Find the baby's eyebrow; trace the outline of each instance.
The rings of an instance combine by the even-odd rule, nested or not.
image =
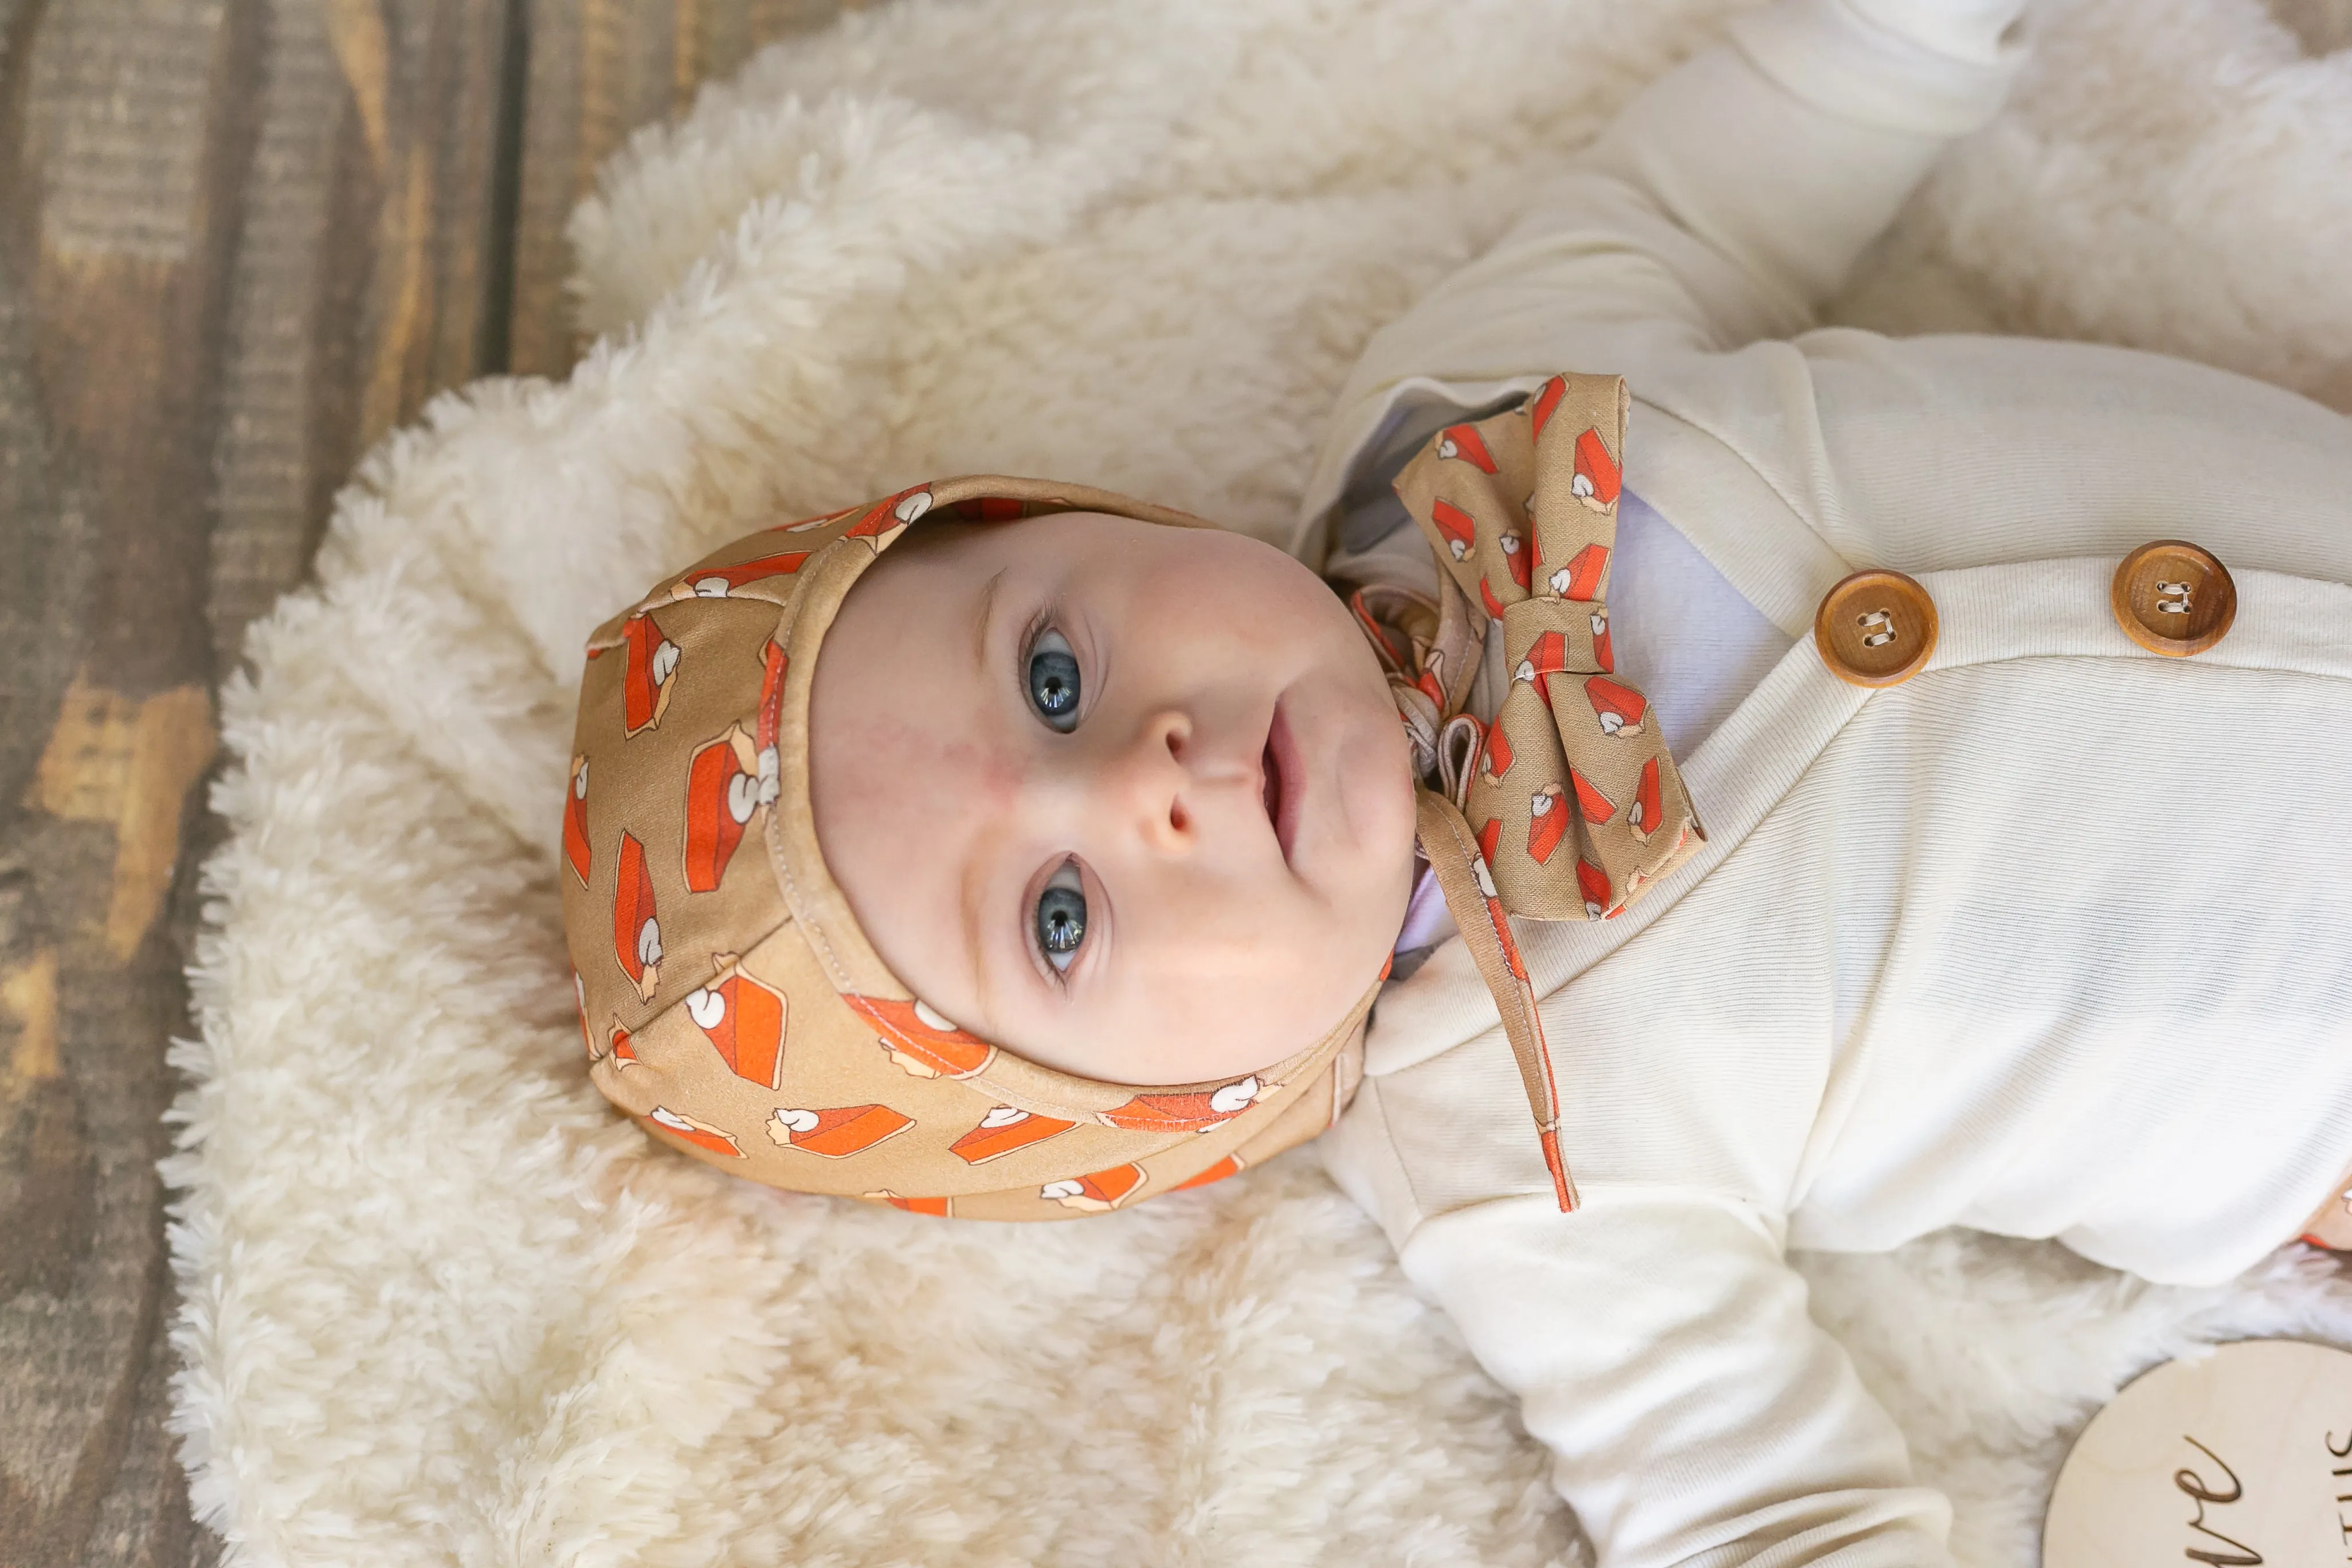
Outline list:
[[[983,585],[978,597],[975,609],[973,665],[977,669],[986,664],[990,627],[998,589],[1008,568],[1001,567]]]
[[[975,994],[984,1015],[992,1015],[989,971],[982,955],[982,906],[987,882],[984,847],[992,837],[982,834],[967,851],[961,879],[961,921],[967,965],[973,977]],[[985,669],[991,627],[998,590],[1009,567],[1002,567],[986,581],[977,596],[974,617],[973,670],[978,672]],[[983,702],[980,711],[989,710]]]
[[[984,1016],[992,1017],[993,1010],[988,966],[982,962],[982,903],[988,879],[985,874],[984,853],[976,850],[966,855],[961,882],[961,922],[966,963],[972,975],[975,995]]]

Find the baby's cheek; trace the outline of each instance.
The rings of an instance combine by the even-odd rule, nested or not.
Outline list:
[[[1024,775],[1020,759],[1007,747],[961,738],[908,747],[899,754],[907,758],[906,777],[892,781],[894,786],[929,799],[942,793],[1000,812],[1009,809],[1021,790]]]
[[[1336,773],[1368,906],[1358,906],[1377,920],[1387,918],[1380,912],[1392,902],[1396,921],[1401,921],[1410,887],[1414,840],[1415,793],[1408,743],[1401,726],[1389,715],[1379,715],[1352,730]]]
[[[1353,944],[1337,930],[1330,910],[1290,902],[1236,898],[1230,916],[1206,924],[1178,961],[1160,969],[1149,995],[1137,994],[1129,1017],[1141,1082],[1186,1083],[1254,1071],[1301,1051],[1318,1042],[1361,994],[1379,965],[1365,973],[1349,955]]]
[[[1309,910],[1287,923],[1280,939],[1268,941],[1266,950],[1278,957],[1265,972],[1252,976],[1258,987],[1257,1005],[1270,1022],[1281,1018],[1276,1056],[1309,1047],[1339,1022],[1375,981],[1390,955],[1402,917],[1402,902],[1392,921],[1376,900],[1358,898],[1330,908]]]

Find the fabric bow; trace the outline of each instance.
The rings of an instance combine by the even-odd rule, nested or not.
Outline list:
[[[1622,377],[1562,374],[1510,411],[1442,429],[1397,477],[1393,488],[1432,546],[1442,571],[1435,626],[1399,603],[1358,603],[1360,617],[1405,631],[1411,663],[1391,632],[1375,637],[1424,776],[1438,774],[1444,788],[1422,792],[1422,847],[1499,1009],[1521,1070],[1562,1210],[1576,1207],[1575,1187],[1557,1143],[1558,1098],[1535,997],[1506,914],[1547,920],[1613,918],[1702,846],[1706,838],[1645,697],[1615,675],[1605,595],[1612,560],[1628,395]],[[1499,622],[1507,684],[1490,724],[1464,712],[1494,624]]]

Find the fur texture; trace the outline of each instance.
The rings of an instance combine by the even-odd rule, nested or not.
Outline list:
[[[1451,214],[1491,235],[1521,191],[1655,72],[1715,36],[1725,0],[982,0],[900,3],[763,55],[677,124],[637,136],[574,219],[582,320],[604,335],[566,384],[496,380],[444,398],[371,456],[339,501],[316,581],[256,626],[223,705],[236,764],[214,799],[234,831],[207,869],[208,921],[194,970],[201,1038],[183,1045],[172,1246],[183,1289],[175,1418],[196,1507],[242,1564],[1554,1563],[1583,1553],[1511,1411],[1304,1150],[1236,1182],[1065,1227],[970,1226],[757,1189],[661,1152],[609,1111],[586,1082],[556,912],[555,851],[582,636],[646,582],[743,530],[960,470],[1031,471],[1104,484],[1278,536],[1338,384],[1364,337],[1463,256]],[[1836,319],[1892,331],[1964,327],[2097,337],[2206,358],[2352,407],[2352,15],[2337,1],[2077,0],[2036,10],[2037,57],[2000,121],[1954,152],[1839,302]],[[2293,1251],[2212,1291],[2154,1289],[2042,1246],[1945,1232],[1888,1256],[1807,1258],[1817,1306],[1910,1435],[1923,1476],[1952,1492],[1963,1563],[2030,1563],[2052,1469],[2079,1423],[2139,1368],[2211,1339],[2280,1332],[2352,1342],[2352,1281]]]

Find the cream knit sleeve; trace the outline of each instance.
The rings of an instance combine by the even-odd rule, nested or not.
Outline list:
[[[1586,1164],[1579,1212],[1559,1213],[1534,1141],[1512,1122],[1525,1109],[1509,1054],[1491,1031],[1429,1061],[1371,1076],[1319,1149],[1334,1178],[1384,1226],[1408,1278],[1448,1312],[1483,1368],[1518,1401],[1524,1427],[1553,1452],[1552,1480],[1593,1543],[1601,1568],[1948,1568],[1948,1504],[1939,1492],[1915,1484],[1904,1436],[1863,1385],[1843,1349],[1810,1319],[1803,1279],[1785,1264],[1783,1215],[1735,1180],[1632,1179]],[[1756,1163],[1726,1145],[1778,1141],[1755,1126],[1726,1130],[1716,1146],[1650,1150],[1651,1163],[1723,1172]]]
[[[1359,450],[1394,404],[1419,390],[1475,406],[1566,368],[1627,374],[1641,396],[1640,369],[1668,353],[1715,351],[1801,331],[1952,138],[1982,123],[1998,108],[2021,52],[1999,41],[2022,0],[1781,0],[1734,18],[1729,40],[1689,59],[1639,94],[1601,137],[1530,202],[1528,216],[1486,255],[1449,277],[1371,339],[1344,387],[1305,499],[1295,552],[1307,552]]]
[[[1554,1451],[1554,1484],[1570,1500],[1603,1568],[1948,1568],[1948,1505],[1939,1492],[1912,1485],[1906,1445],[1891,1420],[1864,1391],[1843,1351],[1809,1319],[1803,1280],[1785,1266],[1769,1225],[1731,1199],[1669,1187],[1595,1186],[1580,1214],[1562,1216],[1543,1194],[1502,1198],[1423,1221],[1399,1252],[1405,1272],[1450,1312],[1487,1372],[1518,1397],[1525,1427]]]

